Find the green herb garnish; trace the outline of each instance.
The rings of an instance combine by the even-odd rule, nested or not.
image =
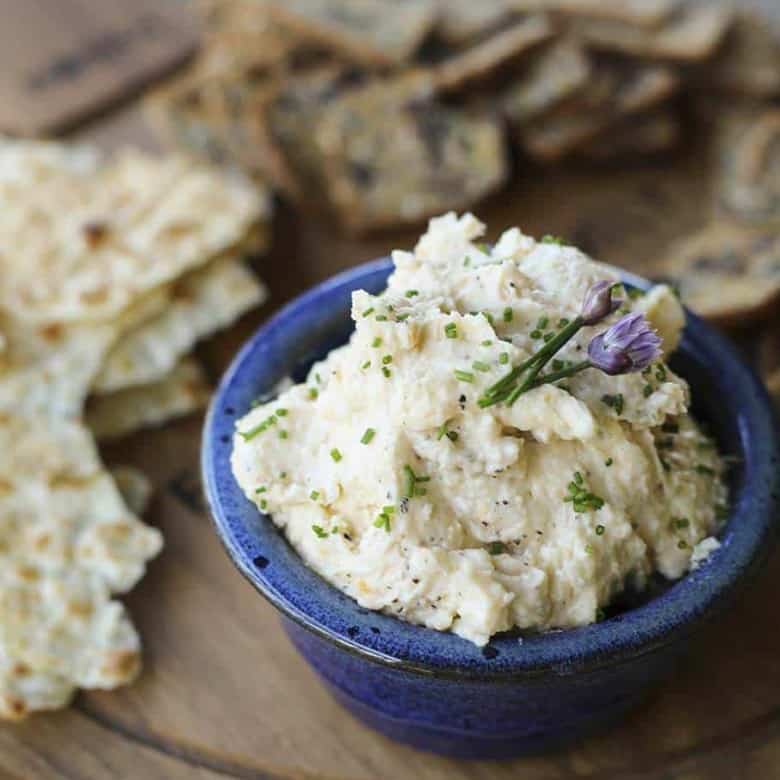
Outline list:
[[[360,440],[362,444],[366,445],[370,443],[374,437],[376,432],[374,428],[367,428],[364,433]]]

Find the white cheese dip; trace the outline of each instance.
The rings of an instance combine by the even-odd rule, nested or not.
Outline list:
[[[313,367],[305,384],[290,387],[271,403],[256,407],[237,424],[232,461],[234,474],[246,495],[279,526],[308,565],[363,606],[483,644],[495,633],[515,627],[538,630],[588,625],[628,583],[641,588],[652,571],[677,579],[712,551],[726,497],[719,454],[688,414],[688,385],[659,360],[644,372],[612,377],[590,368],[558,384],[541,385],[513,403],[480,408],[476,402],[486,388],[544,344],[544,336],[577,316],[589,285],[616,275],[574,248],[547,241],[538,242],[512,228],[491,248],[478,243],[485,227],[471,215],[434,218],[412,253],[397,250],[386,293],[375,297],[361,290],[353,294],[352,316],[357,327],[349,343]],[[621,309],[596,327],[584,327],[556,357],[573,361],[584,355],[590,339],[628,311],[643,311],[662,338],[666,356],[676,347],[685,318],[677,299],[663,286],[640,298],[627,297]],[[572,482],[599,500],[584,508],[566,500]]]

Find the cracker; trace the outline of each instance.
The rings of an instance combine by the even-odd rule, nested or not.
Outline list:
[[[658,26],[666,20],[679,5],[679,0],[509,0],[511,6],[518,11],[554,11],[577,17],[582,16],[618,22],[636,26],[653,28]]]
[[[131,466],[120,466],[111,467],[111,475],[126,505],[133,514],[140,517],[146,513],[153,491],[152,483],[141,470]]]
[[[192,358],[184,358],[166,377],[152,384],[139,386],[91,398],[87,406],[86,425],[99,440],[110,440],[120,438],[145,428],[157,427],[169,421],[188,415],[205,407],[210,395],[210,389],[200,366]]]
[[[521,126],[547,111],[585,85],[591,73],[591,66],[586,55],[580,45],[570,40],[563,40],[546,47],[535,55],[510,86],[504,90],[500,97],[500,103],[503,113],[512,125]]]
[[[441,212],[465,209],[482,197],[499,188],[508,176],[508,163],[501,124],[492,113],[462,110],[446,107],[424,97],[429,86],[424,78],[374,84],[338,99],[325,109],[315,128],[315,139],[323,171],[322,180],[328,201],[346,227],[356,232],[418,221]]]
[[[623,118],[648,110],[669,98],[679,88],[679,79],[672,70],[663,66],[646,66],[637,64],[604,62],[599,63],[592,78],[573,98],[534,120],[520,131],[520,140],[532,156],[545,161],[558,160],[599,135]]]
[[[269,7],[290,27],[336,48],[350,58],[368,65],[397,65],[408,60],[431,30],[436,20],[438,9],[435,0],[272,0]]]
[[[158,553],[162,543],[159,531],[144,525],[126,509],[113,481],[101,465],[90,436],[81,426],[48,418],[10,414],[0,416],[0,595],[0,717],[18,719],[33,711],[65,706],[76,688],[113,688],[131,681],[140,669],[140,641],[121,603],[110,600],[112,593],[128,591],[143,575],[147,561]]]
[[[684,302],[700,315],[722,324],[741,324],[772,314],[780,297],[780,237],[776,233],[746,230],[724,223],[712,223],[699,232],[672,246],[658,269],[677,282]]]
[[[443,91],[459,89],[467,84],[484,78],[492,74],[506,64],[515,60],[548,39],[553,35],[553,28],[544,15],[535,15],[527,18],[461,51],[456,52],[433,67],[433,76],[436,86]]]
[[[695,83],[699,88],[762,98],[780,95],[780,39],[776,30],[768,21],[746,12],[737,13],[736,20],[723,45],[712,62],[707,63],[695,77]]]
[[[318,192],[322,185],[320,178],[319,157],[313,135],[313,128],[320,112],[340,95],[360,84],[364,77],[350,69],[338,65],[313,69],[289,78],[268,106],[266,119],[270,141],[280,151],[284,172],[278,178],[284,190],[296,200],[305,201],[312,199],[310,194]]]
[[[128,151],[91,175],[69,175],[49,186],[27,188],[21,196],[4,205],[6,212],[0,218],[0,260],[5,271],[0,279],[0,304],[19,316],[40,322],[104,319],[115,316],[140,296],[198,266],[240,241],[251,228],[268,213],[268,200],[243,177],[228,175],[200,163],[177,157],[159,158]],[[25,157],[27,147],[8,140],[0,145],[0,154]],[[16,250],[25,245],[24,254]]]
[[[158,381],[172,371],[179,359],[189,352],[198,341],[230,325],[250,309],[260,304],[266,297],[266,290],[243,263],[234,256],[228,255],[184,277],[173,285],[170,292],[171,303],[162,314],[124,335],[108,355],[93,385],[93,392],[103,394]]]
[[[746,223],[759,226],[780,225],[780,109],[774,108],[738,114],[723,132],[719,147],[718,201],[721,207],[730,215]]]
[[[481,0],[477,3],[472,0],[441,0],[441,10],[436,26],[436,32],[441,39],[451,45],[459,45],[484,33],[497,28],[511,13],[509,0]]]
[[[667,152],[678,145],[682,136],[682,127],[680,118],[672,108],[662,108],[618,123],[594,139],[586,146],[578,150],[577,156],[590,162],[601,163],[623,162],[628,159]]]
[[[581,19],[577,21],[575,29],[588,45],[598,49],[621,52],[629,55],[659,60],[669,60],[682,63],[702,61],[713,55],[726,36],[733,19],[733,9],[716,4],[708,4],[682,8],[658,29],[647,29],[619,22]]]

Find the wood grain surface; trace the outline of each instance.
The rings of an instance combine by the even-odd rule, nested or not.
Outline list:
[[[165,532],[166,548],[127,603],[145,641],[145,670],[137,684],[115,692],[82,694],[70,710],[0,727],[0,777],[45,779],[162,778],[166,780],[234,778],[299,778],[309,780],[505,780],[561,780],[565,778],[661,780],[769,780],[780,777],[780,630],[777,624],[777,593],[780,588],[780,555],[775,554],[763,576],[723,615],[696,637],[688,661],[650,703],[614,730],[556,754],[500,763],[454,762],[397,745],[360,725],[333,701],[284,637],[273,611],[234,570],[214,535],[202,502],[197,465],[201,419],[192,419],[118,443],[105,451],[108,461],[138,464],[153,477],[158,492],[147,518]],[[710,215],[705,143],[698,139],[672,161],[625,171],[522,171],[515,186],[477,209],[495,234],[516,223],[532,234],[558,233],[605,260],[651,275],[655,258],[667,242],[701,224]],[[412,243],[418,230],[354,241],[333,235],[324,225],[303,222],[281,205],[271,253],[254,264],[273,292],[270,303],[200,350],[211,376],[216,380],[242,341],[277,307],[302,290],[341,269]],[[108,149],[132,141],[153,145],[135,111],[115,117],[85,134]]]

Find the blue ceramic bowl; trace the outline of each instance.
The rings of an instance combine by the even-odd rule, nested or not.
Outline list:
[[[481,758],[509,757],[563,743],[620,718],[669,674],[694,630],[726,605],[767,555],[774,534],[778,496],[778,456],[771,405],[760,383],[723,337],[690,313],[684,339],[672,366],[692,384],[695,416],[708,424],[722,451],[734,457],[731,518],[721,533],[721,547],[696,571],[640,603],[612,611],[605,621],[586,627],[523,637],[498,635],[483,649],[450,633],[437,632],[364,609],[307,568],[276,527],[244,497],[232,475],[229,462],[235,421],[248,410],[253,399],[270,391],[283,376],[303,380],[311,363],[348,339],[352,326],[349,316],[351,291],[362,288],[376,294],[383,289],[393,265],[385,259],[344,272],[294,300],[263,327],[240,352],[218,389],[206,421],[202,455],[204,486],[219,536],[238,569],[279,611],[290,639],[338,699],[361,720],[396,740],[451,756]],[[645,289],[649,283],[626,274],[625,281]]]

